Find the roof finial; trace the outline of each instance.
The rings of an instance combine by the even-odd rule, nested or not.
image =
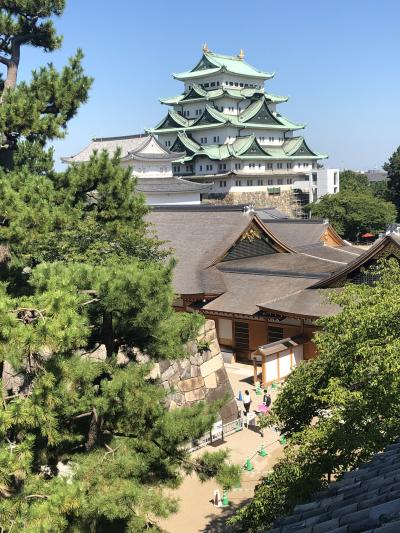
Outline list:
[[[206,41],[203,45],[203,49],[202,47],[203,53],[204,51],[206,53],[210,51],[208,47],[207,42]]]
[[[245,56],[243,49],[241,47],[239,54],[238,53],[238,58],[241,60],[243,60]]]

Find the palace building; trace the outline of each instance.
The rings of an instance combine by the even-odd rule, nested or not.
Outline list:
[[[66,164],[87,162],[95,152],[106,151],[111,157],[120,149],[121,165],[132,168],[132,174],[137,177],[138,182],[136,190],[144,194],[149,205],[166,204],[170,205],[181,204],[199,204],[201,200],[201,194],[209,190],[209,184],[197,183],[173,176],[171,163],[177,156],[177,152],[172,152],[160,144],[153,135],[143,134],[136,134],[127,136],[115,137],[95,138],[82,150],[77,155],[61,158]]]
[[[348,244],[340,238],[329,224],[323,221],[276,218],[276,212],[267,209],[255,211],[245,206],[157,206],[147,217],[154,231],[178,260],[174,273],[173,284],[177,296],[174,306],[177,311],[196,311],[215,321],[219,343],[224,350],[232,352],[238,359],[259,361],[262,365],[264,384],[284,379],[299,362],[316,356],[313,334],[320,329],[316,322],[319,318],[340,312],[340,307],[329,302],[327,296],[332,289],[338,290],[346,283],[371,283],[370,274],[363,271],[381,258],[390,257],[400,258],[400,239],[395,233],[378,240],[369,250],[363,250]]]
[[[265,90],[264,83],[274,77],[273,73],[261,71],[245,62],[243,50],[236,56],[221,55],[211,51],[204,44],[202,58],[191,70],[172,75],[175,79],[183,83],[183,92],[177,96],[162,99],[161,103],[170,108],[164,118],[149,132],[158,136],[161,145],[177,155],[172,167],[174,175],[197,181],[214,182],[210,190],[210,197],[222,196],[230,192],[244,193],[262,191],[271,196],[280,195],[283,191],[300,190],[308,193],[311,202],[324,194],[339,192],[339,172],[333,169],[318,169],[318,161],[328,158],[326,154],[314,151],[299,132],[305,127],[286,118],[278,110],[278,106],[287,101],[288,97],[271,94]]]

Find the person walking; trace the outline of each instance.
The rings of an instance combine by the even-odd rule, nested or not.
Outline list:
[[[243,401],[244,411],[245,409],[245,414],[247,415],[250,409],[251,401],[252,401],[251,398],[250,394],[248,390],[245,390]]]
[[[264,389],[264,393],[263,400],[264,405],[268,408],[271,406],[272,400],[270,395],[267,390],[268,389]]]

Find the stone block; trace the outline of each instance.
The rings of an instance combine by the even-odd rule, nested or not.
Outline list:
[[[155,363],[152,369],[149,374],[149,378],[155,380],[159,378],[160,376],[160,368],[159,363]]]
[[[186,344],[187,350],[189,355],[196,355],[197,353],[197,343],[194,341],[190,341]]]
[[[163,381],[165,380],[169,380],[176,372],[176,370],[173,365],[170,364],[166,370],[161,373],[161,377]]]
[[[214,339],[214,340],[210,342],[210,351],[213,356],[220,354],[220,347],[217,339]]]
[[[200,371],[202,376],[205,377],[212,373],[217,371],[219,368],[223,367],[223,360],[221,354],[217,355],[219,356],[214,357],[208,361],[204,362],[200,367]]]
[[[179,372],[175,372],[168,380],[171,386],[175,385],[179,383],[181,378],[180,379],[180,374]]]
[[[204,378],[204,383],[206,388],[209,389],[215,389],[217,386],[217,382],[216,375],[217,374],[213,373]]]
[[[215,330],[215,321],[210,319],[207,319],[205,322],[205,332],[207,332],[213,329]]]
[[[190,370],[190,377],[196,377],[200,376],[200,367],[196,365],[191,365]]]
[[[185,364],[183,366],[181,362],[181,371],[180,376],[182,380],[184,380],[193,377],[191,374],[191,370],[192,366],[189,360],[185,360]]]
[[[220,412],[220,415],[224,424],[232,421],[238,418],[238,409],[236,401],[233,399],[228,403],[224,406],[222,408]]]
[[[171,362],[167,360],[163,360],[159,362],[159,367],[161,375],[162,374],[171,366]]]
[[[217,383],[219,384],[223,384],[227,382],[228,380],[228,376],[225,367],[219,368],[216,372]]]
[[[185,402],[185,399],[184,394],[178,391],[176,392],[174,392],[169,395],[169,400],[174,402],[175,404],[179,406],[183,406]]]
[[[204,359],[202,355],[197,353],[196,355],[192,355],[190,358],[190,363],[193,365],[197,365],[197,366],[201,365],[204,361]]]
[[[207,331],[204,337],[204,340],[210,342],[218,338],[217,337],[216,330],[214,329],[210,329],[212,330]]]
[[[218,385],[217,388],[208,390],[207,393],[207,401],[211,403],[212,402],[214,401],[222,398],[226,395],[229,399],[234,397],[233,392],[231,386],[229,382],[226,383],[222,385]]]
[[[179,387],[181,391],[186,392],[194,390],[204,386],[204,379],[201,377],[196,377],[182,381],[179,383]]]
[[[201,388],[186,392],[185,393],[185,400],[189,403],[202,400],[205,398],[205,393],[204,388]]]
[[[169,382],[168,381],[164,381],[163,380],[162,385],[166,390],[169,390],[170,388]]]

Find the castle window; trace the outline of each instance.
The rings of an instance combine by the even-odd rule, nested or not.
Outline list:
[[[236,180],[235,183],[236,186],[241,186],[241,180]]]
[[[235,163],[235,168],[236,170],[241,169],[241,163]]]
[[[203,169],[202,165],[199,165],[199,171],[202,171]]]
[[[273,185],[273,179],[268,179],[268,183],[267,181],[268,185]]]
[[[292,184],[293,182],[292,178],[287,178],[287,184]]]
[[[292,168],[292,164],[291,163],[287,163],[287,169],[291,169]]]
[[[204,86],[205,87],[209,87],[209,83],[205,83]]]
[[[215,86],[215,82],[211,82],[210,86],[211,84],[211,87],[213,87]]]
[[[267,169],[273,169],[273,163],[267,163]]]
[[[229,84],[231,86],[233,86],[234,85],[232,81],[230,81]]]
[[[219,142],[219,136],[214,136],[213,139],[214,144],[215,143]]]
[[[225,163],[223,164],[220,163],[219,165],[219,169],[222,170],[226,170],[226,165]]]
[[[273,137],[269,137],[269,142],[274,142],[275,140],[275,138]]]
[[[278,169],[282,169],[283,168],[283,164],[281,163],[277,163],[277,167]]]
[[[238,87],[239,86],[238,82],[235,82],[235,86]]]
[[[245,85],[242,83],[240,83],[240,87],[243,87]]]
[[[277,182],[279,184],[277,185],[282,185],[283,183],[283,181],[280,177]]]
[[[260,186],[264,185],[263,184],[263,180],[262,179],[258,179],[257,181],[257,185]]]
[[[226,181],[220,181],[219,183],[221,188],[224,187],[226,187]]]
[[[253,184],[253,180],[247,180],[247,186],[252,186]]]

